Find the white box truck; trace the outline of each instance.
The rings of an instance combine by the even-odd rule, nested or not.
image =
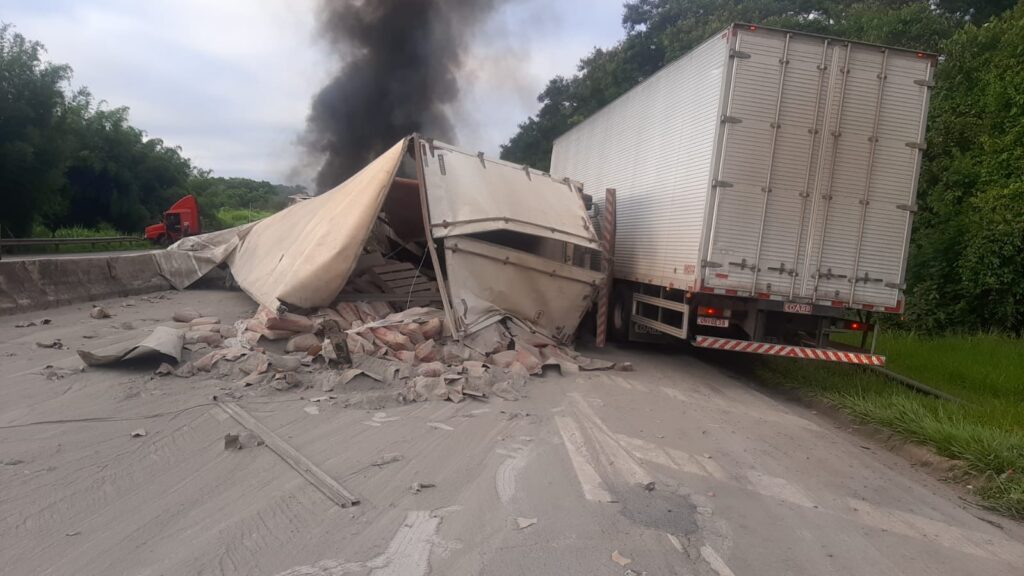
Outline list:
[[[682,337],[696,346],[852,363],[885,364],[881,355],[833,350],[827,336],[833,330],[868,330],[867,314],[902,312],[907,256],[936,55],[748,24],[734,24],[650,77],[554,141],[551,175],[580,181],[601,209],[602,192],[609,187],[617,191],[617,222],[610,329],[619,338],[644,339],[652,334]]]

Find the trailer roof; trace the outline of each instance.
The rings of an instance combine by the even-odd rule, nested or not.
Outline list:
[[[734,22],[720,32],[710,36],[708,38],[676,58],[666,63],[652,74],[592,113],[580,123],[566,130],[557,136],[553,142],[557,142],[561,138],[570,133],[577,127],[644,83],[666,68],[705,44],[712,41],[737,27],[751,28],[814,37],[867,46],[889,49],[937,59],[939,55],[936,53],[853,40],[821,34],[741,22]]]
[[[740,26],[750,29],[757,29],[773,31],[834,40],[856,44],[912,53],[923,56],[936,58],[940,55],[936,53],[912,49],[855,40],[824,34],[794,30],[756,24],[741,22],[735,22],[726,29],[731,29]]]

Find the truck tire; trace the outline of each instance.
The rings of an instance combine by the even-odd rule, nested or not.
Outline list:
[[[632,292],[629,286],[624,284],[615,284],[612,296],[612,300],[609,312],[608,325],[609,333],[615,341],[622,343],[629,341],[629,329],[631,321],[632,309]]]

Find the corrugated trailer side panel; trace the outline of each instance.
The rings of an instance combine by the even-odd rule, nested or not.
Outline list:
[[[708,247],[704,285],[734,290],[741,294],[806,299],[825,304],[889,308],[898,306],[911,216],[907,209],[914,200],[920,151],[913,145],[923,139],[931,56],[784,31],[736,26],[734,70],[715,194],[714,231]]]
[[[719,119],[724,74],[727,67],[728,39],[725,34],[710,40],[669,65],[555,141],[552,155],[551,174],[584,182],[585,190],[601,202],[605,188],[617,189],[617,226],[615,276],[664,286],[693,288],[698,271],[707,197]]]

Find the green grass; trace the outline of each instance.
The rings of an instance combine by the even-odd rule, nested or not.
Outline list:
[[[13,248],[9,249],[5,248],[5,252],[20,253],[77,253],[143,249],[152,248],[151,243],[144,241],[133,242],[61,245],[49,245]],[[141,235],[122,232],[107,225],[103,225],[94,228],[78,227],[67,227],[51,230],[39,225],[33,227],[31,238],[84,238]]]
[[[859,367],[767,357],[758,367],[758,376],[771,385],[794,388],[829,402],[860,420],[888,429],[910,440],[930,446],[939,454],[962,462],[965,470],[974,476],[971,480],[975,492],[987,506],[1010,516],[1024,519],[1024,340],[992,335],[925,338],[910,334],[890,334],[879,337],[878,353],[886,354],[889,369],[962,399],[959,404],[917,393]]]
[[[274,213],[273,211],[260,210],[234,209],[225,207],[216,212],[216,216],[220,223],[224,228],[228,228],[238,226],[264,218]]]

